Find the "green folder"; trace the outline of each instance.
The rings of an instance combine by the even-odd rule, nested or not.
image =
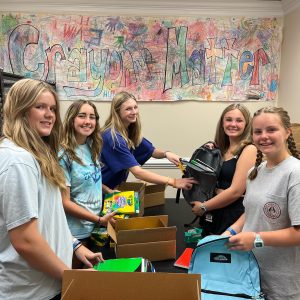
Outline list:
[[[134,272],[138,270],[140,271],[143,264],[144,259],[139,257],[137,258],[127,258],[109,259],[102,262],[100,262],[96,265],[94,267],[95,270],[106,272]]]

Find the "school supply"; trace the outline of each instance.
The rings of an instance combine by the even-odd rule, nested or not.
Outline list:
[[[100,262],[94,266],[94,269],[98,271],[105,272],[155,272],[155,270],[153,266],[149,260],[139,257],[135,257],[137,258],[126,258],[110,259]]]
[[[220,149],[216,146],[214,142],[208,142],[203,145],[194,151],[194,152],[189,162],[181,159],[182,164],[185,165],[185,169],[183,177],[193,177],[200,183],[194,184],[190,190],[183,190],[182,193],[186,201],[190,204],[190,202],[197,201],[204,202],[214,196],[216,186],[218,177],[222,166],[222,155]],[[180,189],[178,189],[176,197],[176,202],[179,203],[180,193]],[[207,146],[208,143],[212,143],[214,146],[212,149]]]
[[[102,213],[105,214],[112,212],[116,210],[117,210],[117,214],[138,214],[139,212],[139,202],[138,193],[134,191],[123,191],[121,192],[117,192],[109,194],[106,194],[104,200]]]
[[[175,260],[174,266],[176,267],[180,267],[185,269],[189,269],[189,267],[193,251],[193,248],[186,248],[176,261]]]
[[[252,251],[236,251],[230,250],[225,246],[229,238],[224,236],[211,235],[204,238],[198,242],[198,244],[193,253],[188,273],[193,274],[201,274],[201,300],[231,300],[254,299],[264,299],[260,286],[260,273],[257,261]]]
[[[202,230],[203,229],[194,227],[188,230],[184,233],[184,239],[185,243],[197,243],[202,237]]]

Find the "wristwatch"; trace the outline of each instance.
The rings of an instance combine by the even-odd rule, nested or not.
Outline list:
[[[261,238],[261,237],[257,232],[255,235],[254,246],[254,248],[260,248],[264,247],[264,242]]]
[[[201,204],[200,208],[202,212],[201,216],[202,215],[205,214],[207,211],[207,209],[205,205],[203,204]]]

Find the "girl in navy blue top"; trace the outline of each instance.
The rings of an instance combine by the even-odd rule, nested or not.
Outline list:
[[[103,146],[101,154],[101,161],[104,165],[102,168],[103,184],[113,189],[126,180],[130,172],[138,179],[157,184],[165,184],[177,188],[189,189],[196,182],[193,178],[176,179],[163,176],[157,174],[146,170],[140,167],[150,158],[153,157],[159,159],[166,158],[177,166],[179,162],[179,156],[169,151],[163,151],[154,147],[151,142],[144,138],[141,133],[141,126],[136,98],[133,95],[126,92],[121,92],[116,94],[112,101],[110,114],[103,129]]]

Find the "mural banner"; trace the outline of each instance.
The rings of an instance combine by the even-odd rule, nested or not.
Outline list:
[[[117,92],[125,90],[134,94],[139,101],[170,101],[187,100],[210,101],[256,101],[277,100],[282,32],[282,20],[277,18],[217,17],[213,18],[143,17],[56,15],[3,13],[0,19],[0,65],[6,72],[10,72],[28,77],[56,82],[58,92],[61,100],[86,99],[100,101],[110,101]]]

